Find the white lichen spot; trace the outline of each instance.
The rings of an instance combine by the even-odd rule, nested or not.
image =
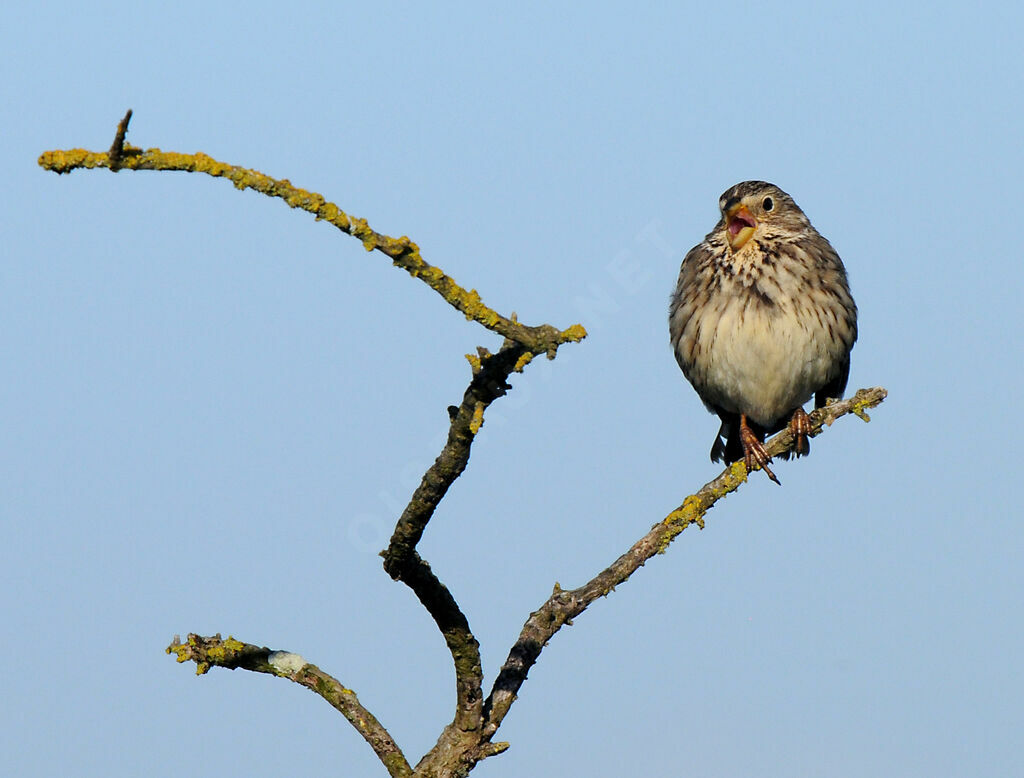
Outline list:
[[[282,674],[289,675],[293,675],[302,669],[307,663],[305,659],[300,655],[294,653],[282,651],[273,651],[268,656],[268,662],[275,670]]]

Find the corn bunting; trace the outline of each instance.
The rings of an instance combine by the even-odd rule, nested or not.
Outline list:
[[[845,268],[831,244],[819,234],[791,197],[773,184],[751,180],[731,187],[718,200],[722,218],[704,240],[688,252],[682,263],[669,314],[671,342],[682,371],[708,409],[722,419],[711,453],[712,460],[730,463],[744,458],[748,472],[755,462],[778,484],[763,443],[765,437],[788,426],[796,437],[794,451],[798,457],[809,452],[810,421],[802,406],[814,395],[816,408],[843,394],[849,374],[850,353],[857,336],[857,310],[849,289]]]

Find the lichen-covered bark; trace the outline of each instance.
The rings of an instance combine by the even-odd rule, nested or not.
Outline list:
[[[522,344],[535,353],[548,353],[551,357],[561,344],[581,341],[587,333],[579,323],[562,331],[550,325],[526,326],[512,318],[504,316],[484,304],[477,290],[463,288],[439,268],[426,262],[421,255],[418,246],[406,236],[394,238],[372,229],[365,219],[351,216],[319,194],[295,186],[286,179],[275,179],[258,171],[221,162],[202,153],[188,154],[161,151],[158,147],[144,150],[123,143],[131,111],[119,125],[114,143],[109,152],[92,152],[82,149],[46,151],[38,158],[38,165],[61,175],[77,169],[143,170],[196,172],[229,180],[238,190],[252,189],[265,195],[281,199],[291,207],[303,210],[359,239],[367,251],[377,250],[391,258],[394,264],[425,283],[470,320],[476,321],[488,329]]]
[[[286,678],[311,690],[323,698],[342,714],[365,739],[394,778],[406,778],[414,773],[402,752],[384,727],[359,701],[355,693],[335,678],[294,654],[288,654],[289,658],[299,661],[275,662],[274,655],[285,653],[242,642],[230,637],[222,640],[220,634],[210,637],[189,634],[183,643],[176,637],[165,651],[176,655],[178,662],[194,661],[199,675],[205,674],[212,666],[233,670],[239,668]]]
[[[562,626],[580,614],[598,597],[606,596],[655,555],[663,553],[671,542],[691,524],[704,528],[704,515],[717,501],[738,489],[748,478],[743,462],[737,462],[684,501],[608,567],[581,587],[565,591],[556,585],[554,592],[527,620],[496,680],[485,704],[484,737],[492,736],[506,715],[530,669],[547,643]],[[879,405],[887,395],[885,388],[860,389],[852,398],[833,403],[811,413],[812,437],[820,434],[824,426],[847,414],[853,414],[869,422],[865,409]],[[766,444],[768,454],[774,457],[791,450],[796,440],[788,429],[779,433]]]

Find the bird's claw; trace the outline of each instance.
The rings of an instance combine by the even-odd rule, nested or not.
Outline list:
[[[789,424],[789,430],[794,436],[794,444],[793,451],[796,457],[807,455],[810,449],[808,438],[812,430],[810,420],[808,415],[801,406],[794,411]]]
[[[748,472],[752,472],[754,463],[767,474],[770,479],[778,485],[782,485],[769,466],[772,461],[763,444],[749,427],[744,416],[741,420],[740,429],[740,438],[744,453],[744,462]]]

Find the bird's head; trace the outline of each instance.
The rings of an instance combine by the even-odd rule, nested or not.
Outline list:
[[[761,225],[777,225],[784,228],[799,229],[808,221],[789,195],[773,184],[761,181],[746,181],[732,187],[722,195],[719,202],[726,239],[733,252],[739,251],[750,240]]]

